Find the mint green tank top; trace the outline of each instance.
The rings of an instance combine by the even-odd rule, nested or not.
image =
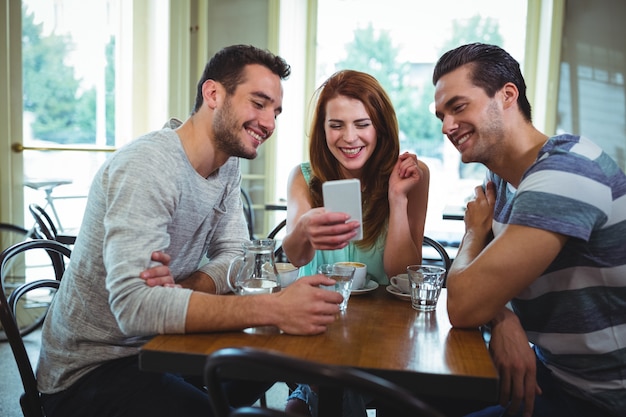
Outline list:
[[[384,247],[386,235],[382,234],[377,240],[374,246],[368,250],[364,250],[357,247],[353,240],[347,246],[342,249],[336,250],[317,250],[311,262],[301,267],[299,273],[300,277],[317,273],[317,266],[323,264],[329,264],[347,261],[366,263],[367,267],[368,278],[382,285],[387,285],[389,282],[384,270],[383,259]],[[311,176],[311,170],[310,163],[306,162],[301,164],[301,170],[306,181],[310,184]]]

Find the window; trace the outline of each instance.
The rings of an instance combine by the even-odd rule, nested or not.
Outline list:
[[[365,71],[376,77],[385,88],[395,105],[401,132],[401,150],[415,152],[430,168],[431,178],[426,235],[446,243],[457,245],[464,231],[464,223],[456,220],[442,220],[442,213],[464,206],[467,198],[473,194],[473,188],[482,182],[485,168],[478,164],[461,164],[457,150],[441,135],[441,124],[432,113],[434,88],[432,84],[432,71],[437,60],[442,53],[460,44],[477,41],[499,44],[523,64],[524,56],[526,20],[526,1],[506,2],[495,0],[484,0],[469,2],[462,0],[437,1],[436,7],[418,7],[412,0],[387,0],[383,8],[378,0],[318,0],[317,56],[316,87],[337,70],[347,68]]]
[[[149,131],[161,128],[168,117],[187,119],[195,97],[197,83],[208,57],[222,47],[234,43],[251,43],[263,48],[276,49],[268,30],[269,23],[260,22],[259,16],[268,15],[270,1],[248,0],[234,2],[227,0],[193,0],[189,2],[98,0],[87,2],[80,0],[22,0],[24,27],[29,35],[23,47],[24,94],[23,141],[24,175],[31,186],[24,187],[24,218],[27,223],[31,217],[27,210],[28,203],[48,204],[46,191],[40,184],[52,177],[65,183],[53,188],[51,196],[63,228],[76,229],[80,225],[86,195],[93,176],[109,152],[51,151],[50,147],[118,147]],[[269,143],[260,149],[259,157],[253,161],[242,161],[244,185],[253,198],[258,236],[274,225],[265,222],[264,203],[272,200],[267,195],[267,176],[274,152],[274,143]],[[56,48],[41,48],[53,44]],[[49,150],[34,150],[35,146]],[[88,18],[96,14],[99,19]]]
[[[79,0],[23,0],[21,4],[22,26],[22,82],[23,90],[22,129],[25,223],[29,226],[28,204],[34,202],[44,206],[52,204],[58,210],[46,207],[62,229],[75,230],[80,226],[88,189],[94,174],[112,150],[146,132],[160,128],[170,116],[183,117],[189,112],[188,105],[183,116],[169,111],[168,88],[169,52],[163,45],[168,45],[170,10],[165,2],[125,2],[118,0],[97,0],[86,2]],[[51,188],[45,184],[57,180],[58,186]]]
[[[115,53],[118,28],[118,1],[113,0],[90,2],[71,0],[58,1],[24,0],[22,6],[23,145],[28,148],[24,153],[25,210],[29,203],[35,202],[45,207],[60,228],[77,228],[81,219],[87,190],[93,175],[107,156],[103,153],[76,151],[39,151],[28,147],[101,146],[115,146]],[[100,19],[84,19],[93,13],[97,14]],[[25,215],[27,223],[32,216]]]
[[[557,133],[567,132],[584,135],[595,142],[617,161],[622,169],[626,169],[626,89],[624,77],[626,69],[626,51],[623,40],[626,36],[626,31],[621,21],[626,11],[626,6],[622,1],[594,2],[572,0],[567,3],[565,24],[563,31],[557,122]]]

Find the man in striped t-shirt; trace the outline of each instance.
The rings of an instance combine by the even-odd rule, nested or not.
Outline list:
[[[494,45],[470,44],[451,50],[441,57],[434,70],[436,114],[443,124],[443,131],[461,154],[463,162],[481,162],[489,169],[485,185],[475,189],[475,198],[468,203],[465,215],[466,233],[447,279],[449,316],[453,325],[461,327],[491,326],[490,350],[500,374],[500,405],[477,412],[473,416],[517,415],[530,416],[626,416],[626,177],[615,162],[590,140],[574,135],[546,136],[532,125],[530,105],[526,97],[526,87],[518,64],[507,52]]]

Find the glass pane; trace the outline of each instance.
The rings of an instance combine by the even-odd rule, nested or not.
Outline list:
[[[93,175],[106,157],[106,153],[34,150],[28,147],[45,148],[64,146],[78,147],[91,146],[115,146],[115,52],[119,5],[117,0],[96,0],[87,2],[80,0],[24,0],[22,4],[22,20],[23,94],[24,100],[23,117],[24,147],[25,217],[27,224],[32,220],[27,207],[32,202],[46,208],[62,233],[79,227],[87,191]],[[86,16],[98,16],[94,20]]]
[[[51,217],[59,232],[70,234],[77,231],[81,223],[86,201],[87,193],[94,175],[106,158],[107,153],[78,151],[34,151],[24,151],[24,192],[25,220],[27,229],[34,220],[28,209],[29,204],[34,203],[42,206]]]
[[[348,68],[364,71],[376,77],[385,88],[395,105],[400,127],[401,150],[414,152],[429,166],[431,173],[429,202],[426,235],[446,243],[458,246],[464,230],[463,222],[456,220],[443,220],[443,214],[465,206],[466,199],[473,194],[473,188],[483,180],[484,168],[477,164],[462,164],[458,152],[441,134],[441,124],[433,114],[433,98],[432,71],[437,60],[443,52],[465,43],[478,41],[497,44],[506,48],[523,66],[526,22],[526,1],[504,2],[497,0],[442,0],[434,7],[416,8],[413,0],[386,0],[383,8],[379,0],[319,0],[316,87],[337,70]]]
[[[584,135],[595,142],[617,161],[621,168],[626,170],[626,89],[624,79],[626,71],[626,60],[623,40],[626,36],[626,30],[622,23],[622,18],[626,12],[626,4],[618,1],[612,1],[612,8],[603,3],[592,3],[578,0],[568,1],[563,36],[558,107],[557,133],[571,133]]]

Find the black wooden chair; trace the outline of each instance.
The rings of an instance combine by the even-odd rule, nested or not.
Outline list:
[[[29,210],[35,221],[35,229],[34,231],[38,238],[42,239],[53,240],[63,244],[69,247],[75,243],[76,237],[77,236],[71,235],[60,234],[51,218],[45,210],[45,209],[34,203],[29,204]],[[63,270],[64,266],[64,261],[61,255],[50,250],[49,254],[57,270]]]
[[[30,239],[39,238],[39,237],[34,230],[29,230],[17,225],[6,223],[0,223],[0,252],[13,245]],[[21,275],[8,274],[2,277],[2,285],[5,292],[5,296],[8,297],[13,290],[23,282]],[[6,341],[6,336],[2,328],[0,328],[0,341]]]
[[[35,221],[35,230],[41,239],[55,240],[66,245],[74,245],[77,236],[71,235],[67,235],[58,233],[58,230],[48,213],[40,206],[32,202],[29,206],[29,210]]]
[[[204,376],[206,385],[215,417],[227,417],[231,415],[231,410],[225,393],[222,388],[221,380],[230,378],[255,379],[261,381],[301,381],[337,390],[349,389],[375,399],[377,403],[396,411],[401,415],[443,417],[441,414],[416,397],[413,393],[385,379],[363,371],[348,367],[342,367],[312,362],[275,352],[245,347],[227,348],[219,350],[210,355],[205,363]]]
[[[245,189],[241,188],[241,195],[244,213],[246,220],[248,228],[249,236],[250,240],[255,239],[254,235],[255,221],[254,211],[253,204],[251,198],[249,194]]]
[[[278,262],[289,262],[289,261],[283,251],[282,244],[277,242],[277,247],[275,247],[274,253],[275,261]],[[286,227],[286,219],[283,219],[279,224],[274,227],[270,232],[267,237],[271,239],[275,239],[279,232]]]
[[[451,259],[444,246],[439,242],[427,236],[424,236],[423,241],[423,246],[430,247],[434,248],[438,254],[440,258],[434,258],[427,256],[423,256],[423,264],[430,265],[435,265],[440,266],[445,268],[446,270],[443,286],[446,287],[446,282],[447,274],[452,264]]]
[[[0,321],[12,350],[24,388],[24,392],[19,399],[24,417],[44,417],[44,413],[42,408],[34,370],[22,338],[23,330],[20,320],[24,318],[37,326],[42,323],[50,303],[51,299],[58,288],[64,269],[59,270],[55,262],[50,262],[54,272],[51,278],[38,278],[23,284],[13,291],[6,299],[4,285],[0,294]],[[39,239],[19,243],[8,248],[0,253],[0,277],[4,276],[8,265],[19,255],[28,251],[42,250],[48,253],[54,252],[65,259],[69,259],[71,251],[68,247],[56,241]],[[41,300],[43,290],[48,290],[45,299]]]
[[[34,239],[45,239],[45,236],[39,233],[36,226],[28,230],[20,226],[4,223],[0,223],[0,235],[1,241],[0,252],[18,243]],[[0,277],[3,291],[6,298],[20,285],[24,282],[23,266],[23,262],[16,262],[18,263],[5,265],[3,274]],[[36,329],[41,324],[34,321],[24,320],[19,323],[20,332],[24,336]],[[65,267],[62,256],[52,251],[48,254],[54,265],[54,268],[62,273]],[[3,327],[0,327],[0,341],[7,341],[7,336]]]

